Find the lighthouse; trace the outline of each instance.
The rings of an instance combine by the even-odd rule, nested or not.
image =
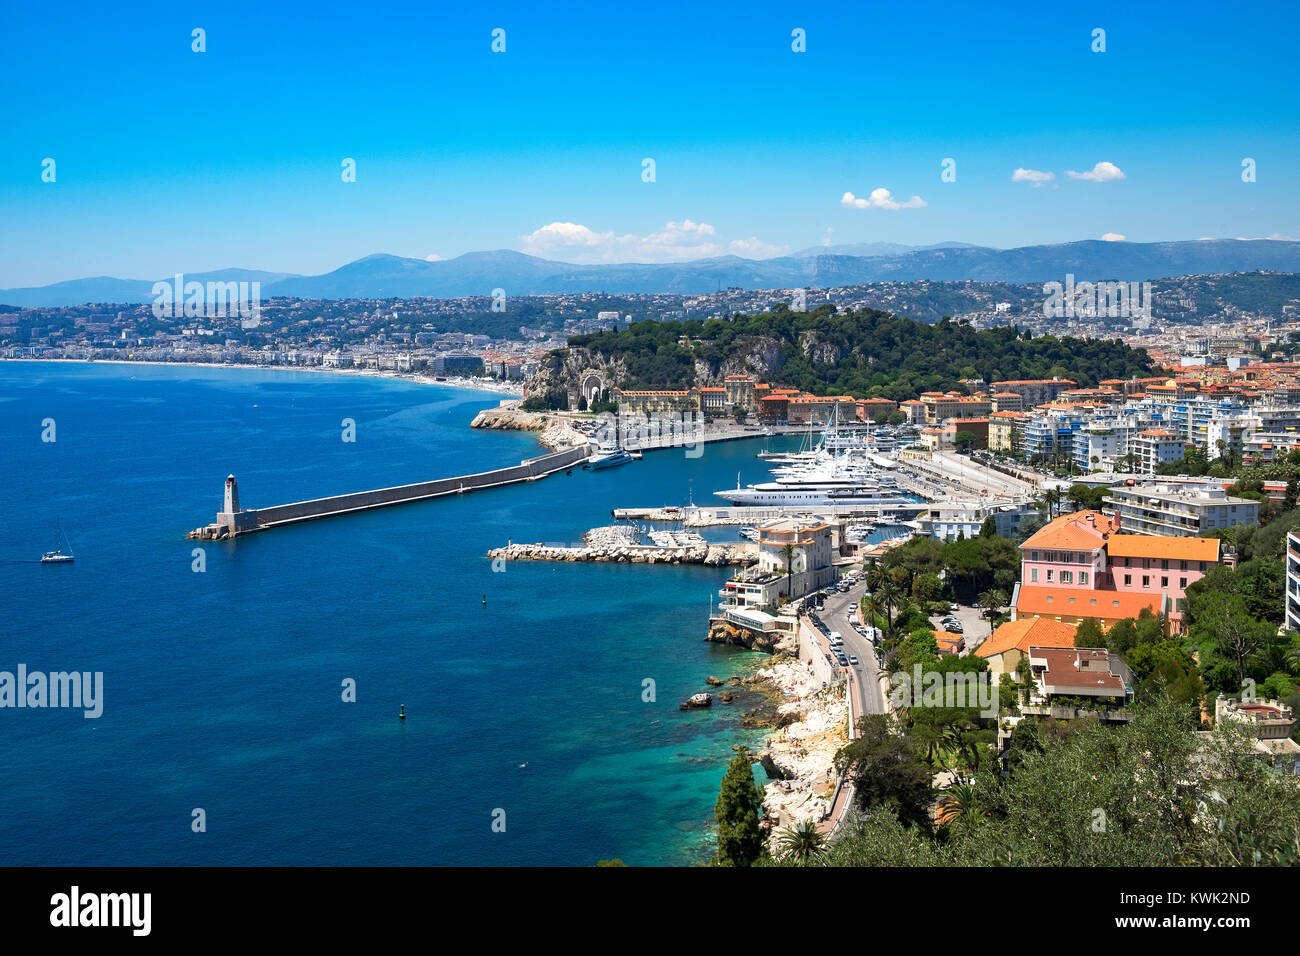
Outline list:
[[[239,503],[238,486],[237,481],[234,475],[230,474],[225,481],[223,513],[233,515],[240,511]]]

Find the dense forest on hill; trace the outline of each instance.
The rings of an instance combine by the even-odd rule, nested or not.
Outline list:
[[[807,313],[794,313],[783,308],[760,315],[674,322],[642,321],[625,329],[571,337],[569,347],[581,347],[609,361],[622,361],[628,370],[625,388],[687,388],[732,372],[751,371],[762,378],[818,394],[847,394],[905,400],[927,390],[956,389],[963,378],[982,378],[986,381],[1063,377],[1091,387],[1103,379],[1149,374],[1154,366],[1144,350],[1134,350],[1117,341],[1048,336],[1032,337],[1028,331],[1008,326],[978,332],[968,324],[947,319],[928,325],[872,309],[838,313],[829,304]]]

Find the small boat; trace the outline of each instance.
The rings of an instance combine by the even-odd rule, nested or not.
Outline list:
[[[758,529],[752,526],[747,526],[739,529],[738,533],[740,537],[748,540],[755,541],[759,540],[760,535]]]
[[[49,552],[45,552],[40,559],[41,563],[53,564],[58,563],[73,563],[74,557],[59,525],[59,531],[60,543],[67,548],[66,552],[61,548]]]

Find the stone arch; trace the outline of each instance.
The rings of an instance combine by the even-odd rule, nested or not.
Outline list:
[[[590,371],[582,375],[580,386],[580,395],[586,398],[588,408],[599,399],[605,387],[605,382],[600,372]]]

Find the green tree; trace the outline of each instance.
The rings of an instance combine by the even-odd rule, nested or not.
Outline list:
[[[716,862],[720,865],[746,867],[753,865],[765,854],[765,846],[760,821],[762,794],[754,780],[748,751],[742,748],[732,760],[722,781],[715,807],[715,816],[718,826]]]
[[[932,797],[932,770],[917,751],[915,743],[909,738],[899,734],[895,720],[888,715],[866,715],[860,723],[861,736],[850,742],[836,754],[835,765],[839,774],[853,778],[855,799],[860,809],[867,811],[886,809],[894,813],[905,826],[929,829],[931,824],[929,813]]]
[[[978,537],[987,539],[997,536],[997,529],[996,520],[993,515],[989,515],[984,519]]]
[[[1101,627],[1097,619],[1085,618],[1077,629],[1073,646],[1080,648],[1100,648],[1106,646],[1105,638]]]
[[[778,858],[784,862],[793,862],[805,865],[817,862],[823,857],[825,850],[825,839],[813,821],[805,820],[795,826],[782,830],[777,839],[778,847]]]

